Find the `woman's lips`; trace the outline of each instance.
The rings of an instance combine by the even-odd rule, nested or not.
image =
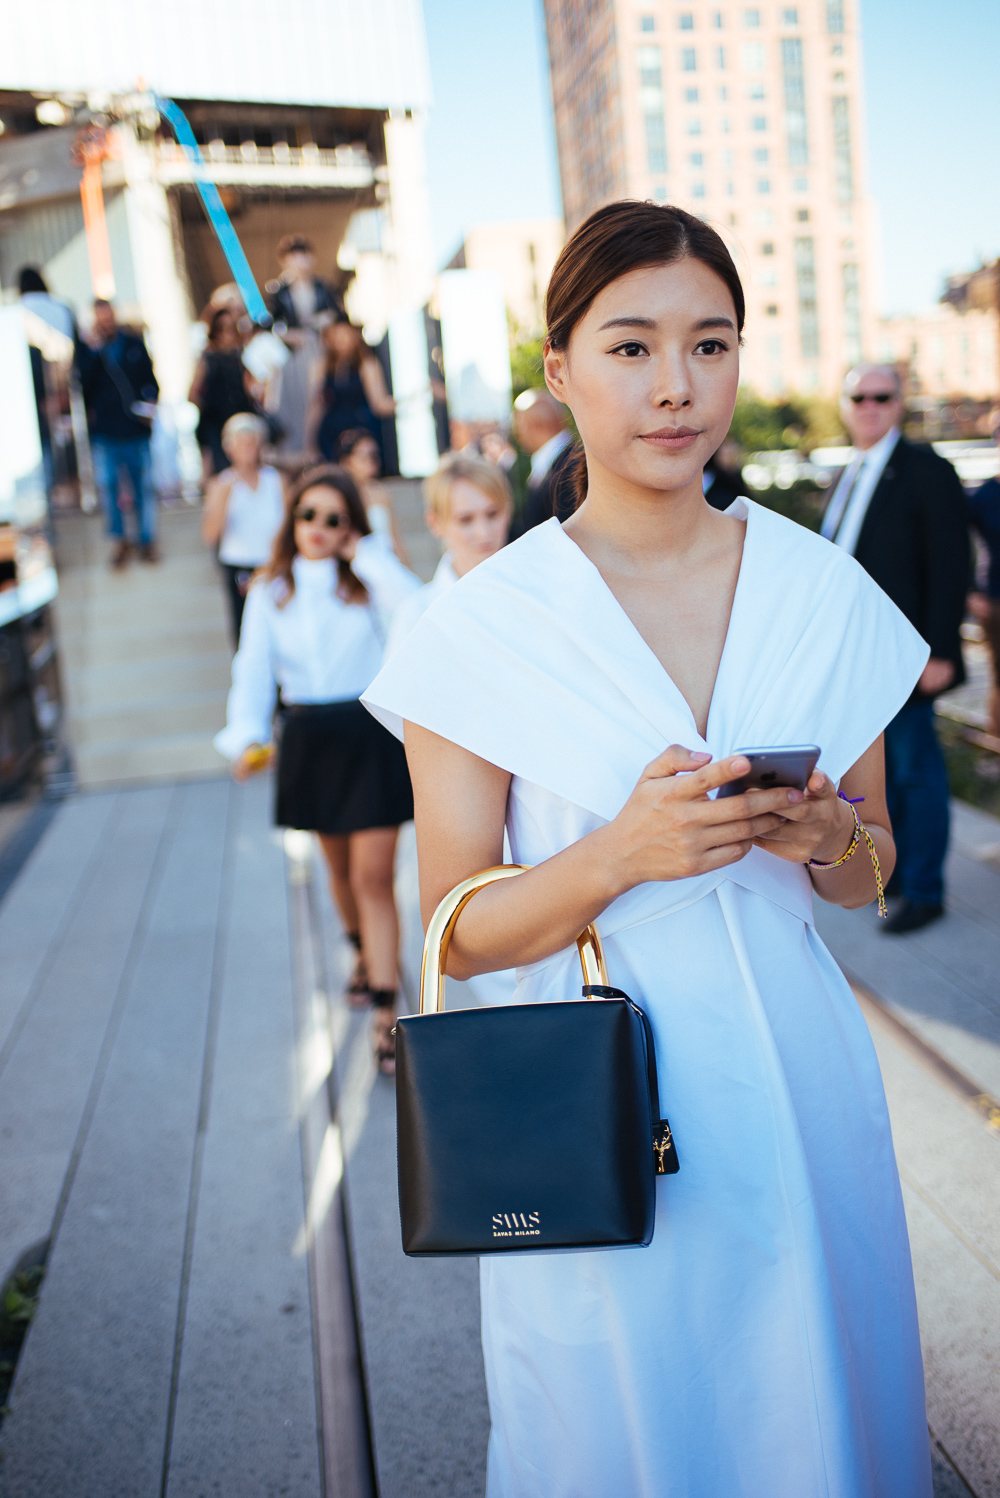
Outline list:
[[[665,428],[655,432],[641,435],[641,440],[651,445],[670,451],[678,451],[687,449],[702,435],[700,430],[684,427],[676,428]]]

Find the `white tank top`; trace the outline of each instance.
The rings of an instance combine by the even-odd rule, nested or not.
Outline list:
[[[269,560],[273,539],[282,522],[284,507],[283,489],[280,475],[273,467],[265,466],[260,470],[257,489],[253,490],[239,477],[234,481],[228,502],[225,525],[219,551],[219,558],[222,563],[236,567],[255,568],[263,565]]]

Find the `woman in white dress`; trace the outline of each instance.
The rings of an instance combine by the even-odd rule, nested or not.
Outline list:
[[[396,521],[389,489],[380,479],[382,469],[380,449],[371,432],[363,428],[352,428],[341,434],[338,444],[338,461],[351,474],[361,494],[372,532],[394,551],[404,565],[409,566],[409,559]]]
[[[484,890],[460,916],[448,968],[459,978],[517,962],[522,1001],[579,996],[574,937],[592,919],[605,938],[611,980],[647,1008],[655,1033],[660,1095],[675,1132],[681,1173],[659,1179],[655,1234],[649,1248],[594,1253],[498,1255],[481,1260],[483,1346],[492,1419],[487,1494],[502,1498],[931,1498],[920,1349],[905,1222],[878,1062],[855,999],[812,926],[812,894],[853,909],[876,897],[875,873],[842,792],[860,805],[886,878],[895,859],[883,792],[882,731],[919,677],[928,647],[851,558],[789,521],[742,499],[720,514],[703,501],[702,468],[728,432],[737,386],[744,295],[726,246],[706,224],[673,207],[619,202],[596,212],[565,246],[547,292],[546,384],[572,411],[583,441],[582,502],[565,527],[552,519],[484,563],[435,602],[365,695],[366,705],[405,738],[414,787],[422,899],[426,915],[457,881],[502,859],[505,822],[513,857],[532,871]],[[740,747],[805,743],[823,751],[806,793],[777,789],[716,800],[714,790],[747,771]]]
[[[249,589],[240,646],[234,662],[225,729],[215,737],[216,748],[233,763],[234,777],[243,779],[263,765],[279,688],[284,722],[278,750],[276,824],[317,833],[345,933],[358,952],[358,966],[348,994],[375,1007],[373,1038],[376,1060],[384,1072],[392,1072],[394,1045],[391,1034],[396,1002],[399,930],[393,890],[393,867],[398,827],[412,816],[412,794],[404,755],[398,742],[365,712],[358,699],[379,668],[387,619],[404,596],[420,584],[369,532],[362,502],[350,476],[333,464],[307,472],[290,491],[270,563]]]
[[[267,436],[267,424],[253,413],[240,413],[229,418],[222,429],[221,442],[231,465],[209,481],[201,523],[202,541],[217,549],[231,611],[234,647],[238,648],[247,591],[254,572],[268,562],[274,540],[284,518],[284,490],[280,473],[260,459]]]

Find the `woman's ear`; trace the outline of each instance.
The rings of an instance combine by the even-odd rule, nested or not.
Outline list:
[[[547,339],[543,351],[543,371],[546,385],[550,393],[563,404],[568,404],[565,385],[566,365],[565,350],[555,350]]]

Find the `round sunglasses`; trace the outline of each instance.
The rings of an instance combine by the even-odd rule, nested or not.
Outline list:
[[[293,518],[296,522],[301,521],[307,523],[311,523],[321,517],[328,528],[336,529],[343,525],[349,527],[350,521],[348,516],[339,512],[327,512],[324,517],[322,513],[311,507],[293,510]]]
[[[881,405],[885,404],[897,398],[893,393],[880,392],[873,394],[852,394],[849,398],[853,404],[858,405],[868,401]]]

